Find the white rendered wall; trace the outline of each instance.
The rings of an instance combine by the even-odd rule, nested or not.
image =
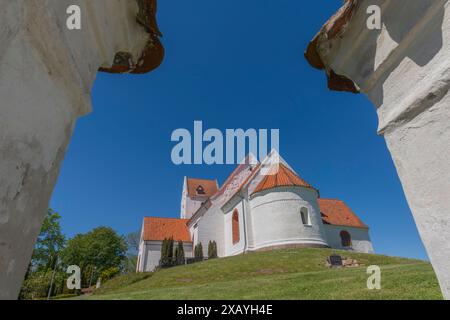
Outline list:
[[[450,125],[450,0],[363,0],[360,4],[354,16],[340,36],[330,40],[324,39],[320,44],[320,55],[324,63],[338,74],[343,75],[356,82],[362,92],[366,93],[377,109],[379,124],[378,132],[385,137],[421,237],[439,281],[444,296],[450,300]],[[367,6],[377,4],[381,7],[383,30],[370,30],[366,28]]]
[[[141,272],[152,272],[159,264],[161,257],[162,241],[145,241],[143,246],[143,250],[141,256],[141,268],[138,270]],[[185,258],[192,258],[193,256],[192,243],[183,243],[184,252],[185,254]],[[177,242],[174,242],[174,251],[177,244]]]
[[[180,218],[185,219],[190,219],[195,212],[200,208],[202,203],[205,200],[199,200],[191,199],[188,194],[187,178],[185,177],[184,179],[181,204]]]
[[[208,257],[208,245],[209,241],[216,241],[217,245],[218,256],[223,257],[225,254],[224,236],[225,222],[225,218],[223,213],[219,206],[215,204],[207,210],[207,212],[199,219],[197,223],[198,227],[198,232],[197,243],[201,242],[202,244],[204,257]]]
[[[358,252],[367,253],[374,253],[374,251],[370,237],[368,229],[351,227],[339,226],[324,224],[324,228],[326,233],[327,241],[330,247],[337,249],[349,249],[342,246],[340,234],[341,231],[346,231],[351,235],[352,245],[351,249]]]
[[[238,254],[244,251],[246,239],[245,238],[246,235],[244,221],[244,207],[246,201],[242,200],[234,206],[231,210],[224,214],[225,220],[225,256],[230,256]],[[238,214],[239,222],[239,242],[233,244],[233,240],[232,219],[234,210],[237,210]]]
[[[0,165],[0,299],[16,299],[43,219],[77,118],[90,112],[91,108],[90,93],[98,68],[111,66],[115,53],[119,50],[127,50],[136,57],[143,51],[148,36],[144,29],[136,23],[137,3],[133,0],[0,0]],[[72,4],[80,5],[82,12],[82,30],[69,31],[66,27],[66,8]]]
[[[250,201],[251,211],[251,220],[253,232],[253,241],[250,250],[257,250],[266,247],[295,244],[327,246],[326,237],[317,201],[317,195],[316,191],[306,188],[300,187],[281,187],[260,192],[252,197]],[[300,213],[302,207],[307,208],[310,216],[311,224],[310,226],[303,225]]]

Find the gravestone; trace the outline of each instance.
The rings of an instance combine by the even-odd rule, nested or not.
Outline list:
[[[343,263],[342,262],[342,257],[338,255],[330,255],[328,259],[329,262],[331,267],[342,267]]]

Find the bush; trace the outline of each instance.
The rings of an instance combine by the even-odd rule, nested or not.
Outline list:
[[[175,251],[174,263],[177,265],[181,265],[185,264],[185,257],[183,243],[182,241],[179,241]]]
[[[200,243],[196,245],[194,251],[194,256],[196,261],[202,261],[204,259],[203,254],[203,248],[201,243]]]
[[[120,273],[120,269],[116,267],[112,267],[102,271],[100,274],[101,281],[105,281],[111,279]]]
[[[162,268],[169,267],[173,265],[173,246],[174,242],[172,238],[167,239],[167,238],[163,240],[162,245],[161,252],[160,267]]]
[[[20,299],[24,300],[33,299],[42,299],[47,297],[51,279],[51,272],[35,272],[28,277],[23,283],[20,295]]]
[[[50,286],[53,271],[40,271],[30,273],[23,283],[20,293],[19,299],[23,300],[38,299],[43,299],[47,298],[48,293]],[[66,275],[61,271],[57,271],[54,278],[52,288],[51,296],[63,293],[65,282]]]
[[[208,245],[208,259],[213,259],[218,257],[217,252],[217,245],[216,241],[210,241]]]

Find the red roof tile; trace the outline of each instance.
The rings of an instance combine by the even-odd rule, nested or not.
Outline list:
[[[277,170],[278,169],[276,173],[272,175],[266,175],[261,181],[258,185],[253,192],[253,194],[265,190],[277,187],[286,186],[299,186],[314,189],[310,184],[301,178],[283,164],[279,163]]]
[[[323,223],[326,224],[343,226],[363,228],[368,228],[368,226],[362,222],[360,218],[346,205],[343,201],[334,199],[327,199],[319,198],[318,201],[322,217]]]
[[[187,185],[188,193],[189,197],[193,198],[196,197],[209,197],[213,196],[218,190],[217,180],[204,179],[188,178],[187,178]]]
[[[175,241],[191,242],[192,241],[186,222],[187,224],[188,219],[165,218],[153,217],[145,217],[143,224],[143,240],[146,241],[157,240],[161,241],[167,238],[173,237]]]

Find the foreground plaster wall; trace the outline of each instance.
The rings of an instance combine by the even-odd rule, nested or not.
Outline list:
[[[384,135],[396,167],[409,205],[445,297],[450,300],[450,93],[450,0],[348,0],[343,9],[327,23],[308,48],[306,57],[313,66],[326,70],[331,89],[366,93],[377,109],[379,120],[378,134]],[[368,6],[376,4],[380,7],[383,26],[381,30],[369,30],[366,25]]]
[[[0,91],[0,299],[16,299],[43,219],[77,118],[91,111],[90,91],[98,69],[111,67],[116,53],[125,50],[133,57],[139,57],[148,44],[148,32],[136,22],[137,2],[133,0],[13,0],[0,0]],[[82,12],[82,30],[70,30],[66,29],[67,7],[73,4],[80,5]]]

